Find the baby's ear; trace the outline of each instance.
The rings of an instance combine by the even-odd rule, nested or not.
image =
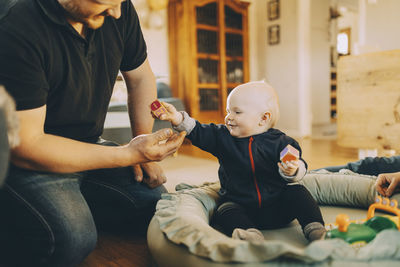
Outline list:
[[[271,113],[267,111],[268,112],[264,112],[262,115],[261,119],[259,123],[260,126],[268,125],[270,123],[271,119]]]

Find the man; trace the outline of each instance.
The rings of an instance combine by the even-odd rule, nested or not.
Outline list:
[[[7,261],[23,266],[75,266],[85,258],[95,247],[97,236],[96,229],[135,229],[143,232],[154,211],[155,205],[165,188],[161,185],[166,179],[160,167],[151,161],[158,161],[175,152],[182,142],[185,134],[177,135],[167,128],[153,134],[142,135],[151,132],[153,121],[148,107],[156,97],[155,80],[147,59],[146,48],[136,12],[130,1],[114,0],[1,0],[0,5],[0,82],[15,99],[20,123],[20,145],[12,150],[10,166],[6,184],[0,192],[0,261]],[[116,146],[100,138],[114,83],[119,69],[123,73],[128,89],[128,102],[133,138],[128,145]]]
[[[355,162],[350,162],[345,165],[325,167],[325,169],[331,172],[337,172],[341,169],[348,169],[356,173],[368,175],[378,176],[375,185],[378,193],[385,197],[391,197],[395,193],[400,192],[400,156],[393,156],[391,157],[368,157]]]
[[[17,116],[15,110],[15,104],[13,100],[1,85],[0,88],[0,187],[2,187],[7,173],[9,160],[9,149],[14,147],[18,144],[19,140],[18,131],[19,126]]]

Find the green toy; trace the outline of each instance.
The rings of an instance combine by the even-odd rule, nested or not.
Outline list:
[[[351,244],[352,246],[359,247],[364,245],[373,240],[380,231],[387,229],[400,229],[399,223],[400,213],[400,209],[397,208],[397,200],[391,200],[377,196],[374,203],[369,207],[366,220],[350,222],[349,217],[345,214],[339,214],[336,218],[336,228],[327,231],[326,238],[340,238]],[[387,215],[381,216],[374,216],[375,208],[396,214],[396,216],[391,216]]]

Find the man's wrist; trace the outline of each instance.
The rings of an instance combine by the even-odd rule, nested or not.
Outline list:
[[[140,160],[141,156],[140,152],[136,149],[132,149],[128,144],[123,146],[115,147],[117,149],[115,158],[119,167],[123,167],[132,166],[146,161],[144,160]]]

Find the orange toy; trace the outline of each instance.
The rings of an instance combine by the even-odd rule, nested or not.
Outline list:
[[[345,214],[340,214],[336,217],[336,221],[335,225],[327,225],[328,232],[327,230],[326,238],[341,238],[356,248],[363,246],[375,238],[378,233],[386,229],[395,229],[400,230],[399,218],[400,216],[400,209],[396,208],[398,204],[396,200],[392,200],[378,196],[375,199],[375,203],[371,204],[368,210],[366,219],[362,220],[350,221],[349,217]],[[385,215],[379,216],[375,216],[375,209],[383,210],[387,212],[395,214],[396,216]]]
[[[159,118],[161,115],[167,113],[167,111],[166,109],[159,100],[156,100],[152,102],[150,106],[151,110],[151,111],[155,117]]]
[[[280,152],[280,158],[281,162],[286,162],[294,160],[297,160],[299,157],[299,151],[295,148],[289,144]]]

